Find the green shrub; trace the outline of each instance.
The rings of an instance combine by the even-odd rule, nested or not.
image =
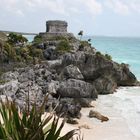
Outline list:
[[[2,69],[0,69],[0,77],[1,77],[3,73],[4,73]]]
[[[36,46],[37,45],[41,43],[42,43],[42,37],[40,35],[36,35],[34,38],[33,42]]]
[[[90,45],[88,41],[80,41],[80,44],[83,46],[89,46]]]
[[[64,121],[59,125],[58,126],[59,116],[58,118],[51,113],[49,116],[46,116],[41,119],[43,111],[44,111],[44,105],[45,101],[38,109],[34,103],[34,105],[30,111],[29,112],[28,103],[27,105],[27,109],[23,110],[22,112],[18,110],[18,108],[14,102],[10,101],[7,100],[5,104],[2,100],[0,101],[1,105],[0,112],[1,116],[0,125],[0,139],[5,140],[69,140],[73,137],[72,136],[76,134],[77,130],[73,130],[69,132],[63,136],[60,136],[60,134],[64,126],[65,121]],[[80,139],[78,135],[78,137],[77,140]],[[54,120],[53,118],[54,116]]]
[[[96,55],[101,56],[102,56],[101,52],[97,51],[96,54]]]
[[[70,46],[68,41],[62,40],[64,41],[61,41],[58,45],[56,49],[57,52],[69,52],[71,50],[71,46]]]
[[[17,63],[18,62],[22,62],[23,61],[20,55],[17,55],[16,58]]]
[[[105,58],[109,59],[107,60],[112,60],[112,59],[111,55],[107,54],[105,54]]]
[[[33,63],[33,57],[32,57],[28,55],[27,54],[25,61],[26,59],[26,63]]]
[[[39,49],[33,46],[28,46],[29,51],[29,55],[33,58],[35,57],[41,60],[44,59],[43,52],[43,50],[41,49]]]
[[[103,55],[101,52],[97,51],[96,54],[98,56],[103,56],[101,57],[105,58],[109,60],[113,60],[112,59],[111,55],[107,54]]]
[[[85,41],[80,41],[79,49],[81,50],[85,48],[84,47],[90,46],[89,42]]]
[[[21,57],[25,58],[26,60],[26,58],[29,54],[29,51],[27,47],[22,47],[20,50]]]
[[[15,45],[19,43],[23,43],[23,44],[27,42],[28,41],[27,38],[21,35],[14,33],[10,33],[8,36],[8,41],[6,41],[10,44]]]
[[[11,45],[7,43],[4,45],[4,47],[5,53],[8,59],[8,61],[15,61],[16,59],[16,52],[15,48]]]
[[[6,83],[7,82],[9,82],[1,79],[0,80],[0,85],[2,85]]]
[[[35,48],[33,51],[34,52],[30,55],[36,57],[37,57],[41,59],[43,58],[43,51],[40,49]]]

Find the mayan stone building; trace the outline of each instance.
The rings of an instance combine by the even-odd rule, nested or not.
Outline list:
[[[54,38],[52,39],[57,38],[63,37],[68,38],[74,38],[74,35],[71,33],[67,32],[68,23],[66,21],[56,20],[50,20],[46,22],[46,32],[42,32],[38,34],[42,37],[44,43],[45,42],[49,42],[47,41],[51,39],[49,38]]]
[[[67,31],[67,26],[68,26],[67,22],[58,20],[52,20],[54,21],[51,20],[49,21],[47,21],[46,24],[46,32],[51,33],[66,33]]]

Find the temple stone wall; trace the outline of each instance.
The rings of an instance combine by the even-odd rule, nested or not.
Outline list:
[[[67,22],[58,20],[55,20],[51,21],[47,21],[46,24],[46,32],[49,33],[67,33],[67,26],[68,26]]]

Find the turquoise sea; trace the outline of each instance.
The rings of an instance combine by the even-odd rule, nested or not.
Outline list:
[[[140,79],[140,36],[139,38],[123,37],[93,37],[95,36],[91,37],[92,36],[88,37],[84,37],[84,39],[88,39],[91,38],[92,47],[93,46],[98,50],[96,51],[101,51],[103,53],[107,53],[111,55],[113,60],[118,62],[121,63],[125,63],[129,64],[131,70],[136,76],[139,81]]]

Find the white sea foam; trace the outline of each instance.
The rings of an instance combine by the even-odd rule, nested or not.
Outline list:
[[[122,88],[118,90],[116,94],[114,94],[114,96],[120,98],[120,101],[115,104],[114,108],[115,108],[121,111],[122,116],[124,117],[129,127],[129,128],[134,135],[140,138],[140,131],[139,133],[140,129],[140,87],[126,87],[128,88],[124,87],[126,88]]]
[[[101,111],[103,110],[105,114],[106,111],[109,116],[112,112],[113,114],[111,115],[115,117],[119,115],[120,115],[120,117],[124,118],[125,123],[127,124],[130,130],[136,137],[140,138],[140,87],[120,87],[114,94],[110,95],[101,95],[97,101],[98,105],[98,109],[99,107]]]
[[[81,112],[82,116],[80,124],[87,124],[92,129],[88,130],[84,129],[83,131],[84,137],[85,140],[92,140],[90,139],[100,140],[140,140],[140,87],[120,87],[114,94],[104,95],[99,95],[99,96],[97,100],[91,103],[95,106],[92,108],[82,108]],[[103,115],[108,117],[109,121],[102,123],[98,120],[95,118],[89,118],[88,116],[89,112],[91,109],[95,110],[99,112]]]

